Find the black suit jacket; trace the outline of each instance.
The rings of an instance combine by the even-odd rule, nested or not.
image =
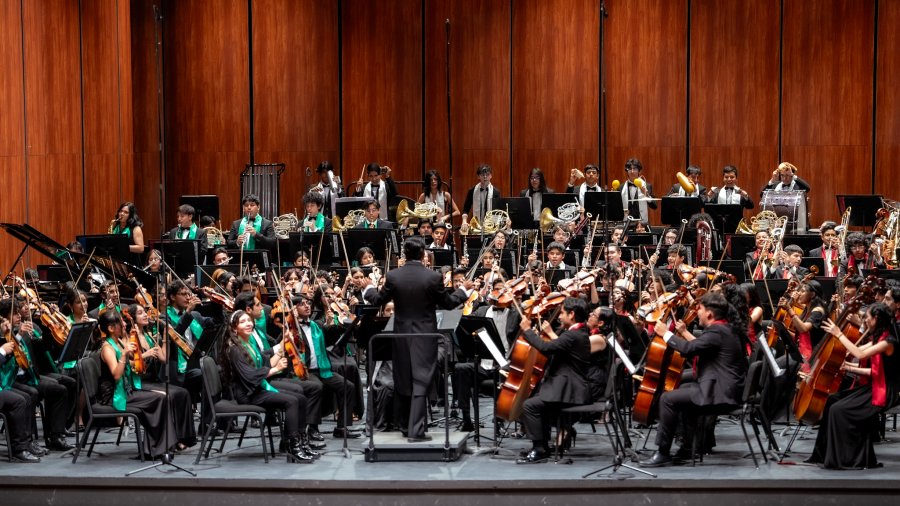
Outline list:
[[[378,219],[376,222],[376,229],[392,229],[396,228],[395,223],[387,220]],[[353,228],[360,229],[365,229],[366,221],[364,220],[359,224]]]
[[[441,275],[423,265],[421,261],[411,260],[401,267],[390,271],[386,277],[384,286],[379,290],[370,288],[364,294],[365,301],[379,306],[393,300],[395,304],[394,332],[407,334],[437,333],[436,309],[440,308],[449,309],[456,307],[466,299],[465,292],[444,287]],[[438,343],[432,339],[407,338],[394,341],[392,354],[396,393],[407,396],[425,396],[435,372]]]
[[[200,241],[199,249],[198,253],[199,259],[202,263],[204,261],[208,248],[209,248],[207,230],[201,227],[198,227],[196,239]],[[175,227],[167,233],[168,239],[178,240],[182,240],[182,231],[181,227]]]
[[[474,193],[475,187],[471,187],[467,192],[462,213],[471,215],[471,213],[474,200]],[[491,209],[495,210],[500,209],[502,196],[499,188],[494,185],[493,197],[491,200]]]
[[[718,187],[706,200],[706,202],[715,204],[718,203],[719,193],[725,189],[722,187]],[[749,209],[753,209],[754,205],[753,201],[748,197],[750,196],[744,197],[743,194],[740,198],[740,205],[744,208]]]
[[[801,178],[795,176],[796,183],[795,186],[795,190],[804,191],[809,192],[811,188],[807,182]],[[761,197],[766,190],[774,190],[777,186],[780,181],[773,184],[766,184],[763,188],[760,193]]]
[[[273,222],[263,217],[260,230],[255,237],[255,244],[258,249],[273,249],[276,243],[276,240]],[[226,241],[228,248],[239,248],[237,241],[241,221],[240,219],[233,222]]]
[[[727,405],[740,405],[742,398],[744,380],[748,366],[746,356],[739,339],[728,325],[716,324],[706,328],[694,341],[688,341],[674,334],[667,344],[689,359],[697,357],[696,371],[698,388],[693,393],[692,401],[698,406]]]
[[[546,341],[540,338],[533,328],[523,333],[524,338],[541,353],[550,357],[551,361],[544,374],[543,381],[536,396],[543,401],[548,402],[571,404],[585,404],[590,402],[590,390],[588,385],[587,374],[590,363],[590,344],[588,330],[585,325],[578,329],[563,331],[556,340]]]

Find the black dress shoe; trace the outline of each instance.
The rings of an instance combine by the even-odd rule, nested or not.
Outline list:
[[[47,442],[47,448],[52,451],[60,451],[65,452],[74,449],[75,447],[69,443],[64,436],[57,436],[49,438]]]
[[[548,461],[549,456],[549,452],[546,450],[538,448],[532,448],[525,456],[520,458],[516,460],[516,464],[529,464],[544,463]]]
[[[692,460],[692,452],[691,448],[686,447],[683,446],[673,455],[673,459],[676,460],[685,461]],[[698,458],[701,456],[697,452],[696,457]]]
[[[332,434],[333,438],[340,439],[345,437],[349,439],[353,439],[361,437],[359,433],[355,433],[351,431],[346,428],[335,428]]]
[[[61,434],[65,437],[72,437],[76,436],[76,433],[70,430],[67,429]]]
[[[670,455],[662,453],[657,450],[649,460],[642,461],[638,464],[642,467],[660,467],[668,465],[674,461]]]
[[[41,459],[28,450],[25,450],[14,453],[12,457],[14,462],[23,463],[37,463],[41,462]]]
[[[431,441],[433,440],[432,436],[431,436],[427,434],[422,435],[424,436],[416,437],[408,437],[407,440],[410,443],[414,443]]]
[[[31,441],[29,449],[30,453],[38,457],[42,457],[47,455],[50,453],[48,449],[41,447],[38,443]]]
[[[322,442],[326,441],[323,435],[316,429],[307,429],[307,435],[310,441]]]
[[[470,420],[463,420],[462,424],[457,429],[461,432],[473,432],[475,429],[473,422]]]

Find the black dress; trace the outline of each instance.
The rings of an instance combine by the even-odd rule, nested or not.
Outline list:
[[[889,356],[883,353],[867,360],[874,363],[880,360],[882,367],[872,367],[872,373],[867,384],[832,395],[827,401],[813,452],[807,462],[818,463],[829,469],[861,469],[879,466],[874,451],[874,441],[877,437],[879,414],[896,403],[900,381],[900,348],[896,337],[885,332],[878,341],[887,340],[894,345],[894,353]],[[873,403],[873,383],[884,386],[875,390],[884,391],[884,400]]]

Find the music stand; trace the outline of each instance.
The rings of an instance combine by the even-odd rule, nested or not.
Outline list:
[[[280,242],[279,247],[281,248],[282,258],[293,259],[294,255],[299,251],[305,252],[309,258],[310,265],[317,265],[317,259],[321,262],[322,259],[331,260],[338,258],[339,251],[335,247],[336,235],[326,231],[323,238],[323,232],[290,232],[287,243],[287,252],[284,248],[285,242]]]
[[[511,223],[511,228],[516,230],[527,229],[533,229],[535,225],[531,207],[531,199],[527,197],[512,197],[508,198],[501,198],[499,209],[507,211],[510,217]]]
[[[852,207],[849,219],[849,226],[871,227],[875,225],[877,218],[876,213],[879,208],[883,207],[883,195],[836,195],[837,206],[840,214],[843,215],[847,207]]]
[[[131,243],[131,237],[123,234],[101,234],[99,235],[80,235],[76,236],[76,240],[80,243],[86,252],[94,251],[94,256],[109,257],[125,262],[130,262],[134,259],[129,247]]]
[[[255,266],[262,272],[267,272],[270,268],[268,256],[269,251],[265,249],[254,249],[252,250],[243,250],[243,265],[250,266]],[[233,260],[241,258],[241,249],[228,249],[227,253]]]
[[[193,221],[198,222],[201,216],[210,216],[215,222],[219,217],[219,195],[181,195],[179,202],[180,205],[187,204],[195,208],[195,213],[193,217]]]
[[[783,296],[787,288],[788,280],[782,279],[766,279],[765,281],[761,280],[754,281],[755,287],[764,311],[764,319],[772,319],[771,306],[768,302],[771,294],[771,300],[773,304],[777,304],[778,300]],[[766,289],[768,286],[768,294]]]
[[[364,210],[368,202],[372,200],[372,197],[342,197],[334,200],[335,212],[335,216],[345,217],[351,210]]]
[[[625,212],[622,202],[622,195],[617,191],[605,191],[603,192],[585,192],[584,205],[586,212],[591,213],[595,220],[599,216],[604,216],[607,221],[620,221],[624,220]]]
[[[726,242],[729,246],[727,252],[727,256],[734,260],[739,260],[743,261],[748,253],[755,250],[755,235],[751,234],[726,234]]]
[[[375,260],[387,260],[386,244],[390,239],[392,251],[399,253],[397,246],[396,234],[396,230],[392,229],[355,229],[350,229],[345,232],[344,243],[346,250],[346,256],[354,260],[359,249],[363,247],[368,247],[373,251]],[[339,257],[344,258],[344,254]]]
[[[165,263],[171,266],[176,274],[182,277],[185,277],[194,271],[196,265],[200,264],[199,259],[200,252],[199,248],[200,240],[183,240],[163,239],[165,240],[152,241],[150,246],[163,252],[163,259]]]
[[[93,334],[97,326],[97,321],[91,321],[87,322],[81,322],[72,324],[64,345],[56,362],[56,366],[58,367],[67,362],[80,360],[85,356],[92,339]],[[76,419],[75,428],[75,438],[76,446],[73,452],[77,455],[80,451],[80,447],[78,443],[80,441],[79,426]],[[80,380],[77,384],[77,398],[80,398],[82,394],[81,384]],[[68,455],[68,451],[63,455]]]
[[[356,318],[344,331],[334,344],[331,351],[336,355],[341,357],[342,361],[342,371],[345,371],[347,367],[347,359],[346,346],[350,339],[351,335],[357,331],[361,326],[365,322],[372,319],[377,313],[379,308],[375,306],[365,306],[356,308]],[[343,445],[341,451],[344,458],[348,459],[352,457],[351,452],[348,447],[348,438],[349,430],[347,418],[349,414],[349,392],[348,388],[349,381],[344,381],[342,385],[342,398],[343,404],[339,416],[343,418]]]
[[[819,275],[823,275],[826,271],[825,270],[825,263],[824,258],[820,257],[802,257],[800,265],[802,267],[809,269],[813,266],[817,266]],[[827,276],[821,276],[824,277],[829,277]]]
[[[570,268],[562,269],[558,269],[547,268],[545,271],[545,277],[548,283],[551,287],[555,287],[560,280],[572,278],[574,274],[573,270]]]
[[[739,204],[722,204],[707,202],[704,208],[705,212],[713,217],[715,223],[720,233],[725,234],[729,231],[735,231],[737,228],[743,216],[744,208]]]
[[[461,355],[466,358],[471,358],[474,365],[473,372],[473,390],[472,395],[476,446],[480,448],[480,419],[478,369],[480,365],[480,358],[491,357],[503,368],[507,363],[504,357],[506,350],[495,324],[492,318],[467,315],[460,319],[454,333],[454,342]],[[499,446],[498,424],[494,423],[494,435],[495,447]],[[496,391],[496,375],[490,374],[493,386],[492,391]],[[485,331],[491,344],[486,344],[480,334]],[[498,361],[497,354],[503,360]]]
[[[661,217],[662,223],[675,227],[681,225],[682,219],[689,220],[691,216],[700,212],[702,202],[699,197],[687,196],[666,196],[661,199]]]
[[[578,193],[542,193],[542,208],[549,208],[554,216],[558,218],[558,209],[567,204],[573,203],[581,205],[578,202]],[[534,225],[533,224],[533,218],[530,213],[530,198],[528,206],[529,210],[529,219],[532,223],[528,228]],[[591,194],[595,192],[587,192]]]
[[[454,250],[438,249],[429,248],[428,251],[432,252],[434,256],[433,267],[449,266],[453,266],[456,264]]]

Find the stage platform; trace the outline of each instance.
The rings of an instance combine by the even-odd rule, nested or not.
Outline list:
[[[812,447],[815,431],[807,430],[783,465],[771,461],[755,470],[738,425],[725,420],[717,429],[717,447],[702,463],[654,469],[657,479],[624,469],[603,472],[583,480],[581,476],[611,463],[613,455],[602,424],[591,434],[591,425],[579,424],[576,445],[567,455],[570,464],[554,463],[515,465],[515,454],[531,445],[527,440],[507,438],[502,442],[503,455],[490,455],[492,442],[484,439],[478,448],[471,437],[464,441],[467,452],[454,462],[365,462],[366,437],[350,440],[351,458],[343,457],[341,440],[326,436],[329,453],[312,465],[287,464],[283,456],[264,464],[258,439],[246,440],[243,448],[236,448],[236,437],[227,444],[224,452],[194,466],[195,448],[175,457],[175,463],[195,471],[197,478],[164,466],[125,478],[127,472],[141,467],[132,438],[115,447],[115,433],[102,433],[97,448],[103,456],[81,457],[77,463],[53,453],[38,464],[12,464],[0,460],[1,505],[74,504],[180,505],[313,504],[329,506],[356,504],[463,504],[467,506],[595,504],[599,501],[623,504],[739,505],[886,504],[900,496],[900,434],[888,430],[887,440],[876,445],[876,454],[885,467],[862,471],[830,471],[802,463]],[[435,441],[426,444],[443,446],[443,430],[434,427]],[[635,438],[634,446],[641,449],[644,440]],[[789,437],[778,435],[782,447]],[[492,431],[487,427],[482,434],[490,437]],[[655,447],[651,441],[645,456]],[[463,436],[453,433],[454,442]]]

